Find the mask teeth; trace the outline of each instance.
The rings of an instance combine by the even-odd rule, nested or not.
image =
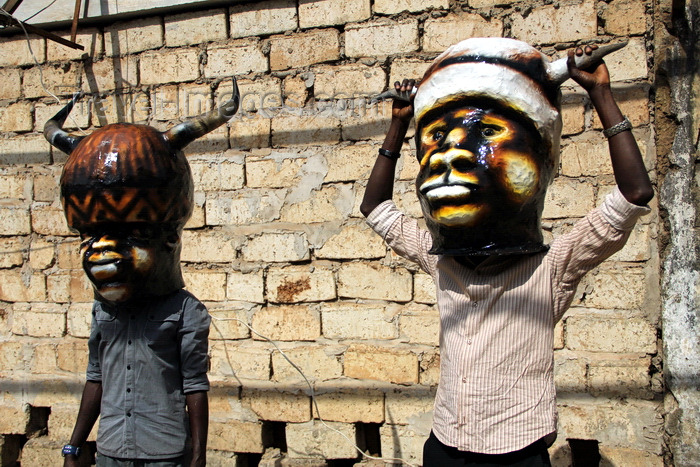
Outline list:
[[[592,52],[590,55],[574,56],[574,61],[577,67],[583,69],[598,63],[607,55],[624,47],[628,44],[628,40],[619,43],[609,44],[601,46]],[[569,78],[569,72],[567,66],[567,56],[549,64],[548,70],[548,76],[553,83],[560,85]]]

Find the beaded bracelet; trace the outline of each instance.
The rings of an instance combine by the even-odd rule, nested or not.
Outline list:
[[[400,157],[400,153],[398,152],[393,152],[383,148],[380,148],[378,151],[379,154],[386,157],[391,159],[396,160]]]
[[[618,123],[607,129],[603,129],[603,133],[606,138],[610,138],[615,135],[624,131],[632,130],[632,126],[629,120],[625,117],[622,121]]]

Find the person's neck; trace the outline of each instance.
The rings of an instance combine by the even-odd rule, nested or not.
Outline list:
[[[475,269],[490,257],[489,255],[476,255],[472,256],[455,256],[455,260],[461,264],[471,269]]]

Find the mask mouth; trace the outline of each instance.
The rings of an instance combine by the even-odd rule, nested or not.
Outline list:
[[[421,187],[421,193],[430,201],[435,201],[460,200],[468,198],[472,195],[476,186],[471,184],[452,184],[448,185],[444,185],[425,187]]]
[[[119,274],[119,261],[111,261],[111,262],[99,264],[89,264],[88,266],[90,274],[93,277],[98,281],[103,281],[114,277]]]
[[[94,253],[87,256],[84,263],[84,268],[93,282],[103,284],[110,282],[120,282],[119,277],[123,275],[123,269],[122,265],[125,258],[121,254],[111,251]]]
[[[418,191],[430,202],[466,202],[476,195],[480,187],[479,178],[475,173],[471,172],[467,173],[461,172],[456,174],[453,169],[440,176],[430,178],[421,184]]]

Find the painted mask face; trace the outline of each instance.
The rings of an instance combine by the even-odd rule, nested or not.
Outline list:
[[[129,223],[117,224],[109,223],[81,232],[81,245],[80,250],[84,269],[94,288],[96,293],[102,300],[113,303],[122,303],[138,297],[161,294],[162,291],[180,287],[179,274],[172,275],[173,263],[179,260],[179,238],[175,231],[166,232],[159,225],[142,223]]]
[[[459,106],[422,122],[417,137],[420,171],[416,183],[418,194],[425,215],[434,222],[449,227],[474,227],[516,213],[540,190],[542,165],[535,153],[534,142],[537,138],[536,133],[519,122],[496,111],[466,106]]]
[[[552,162],[546,146],[532,123],[527,118],[491,99],[467,98],[439,106],[424,114],[417,126],[416,137],[417,154],[420,166],[416,182],[417,193],[426,222],[433,238],[431,253],[457,256],[530,253],[544,250],[540,221],[546,189],[553,172]]]
[[[232,97],[216,110],[175,126],[163,132],[146,125],[123,123],[107,125],[86,136],[72,136],[61,128],[77,99],[78,95],[44,125],[44,135],[53,146],[68,154],[61,178],[61,198],[68,225],[82,234],[81,252],[84,269],[93,285],[98,299],[112,303],[166,295],[184,286],[179,262],[181,249],[180,235],[193,210],[193,178],[187,159],[182,150],[187,144],[226,123],[237,111],[239,104],[238,89],[234,78]]]

